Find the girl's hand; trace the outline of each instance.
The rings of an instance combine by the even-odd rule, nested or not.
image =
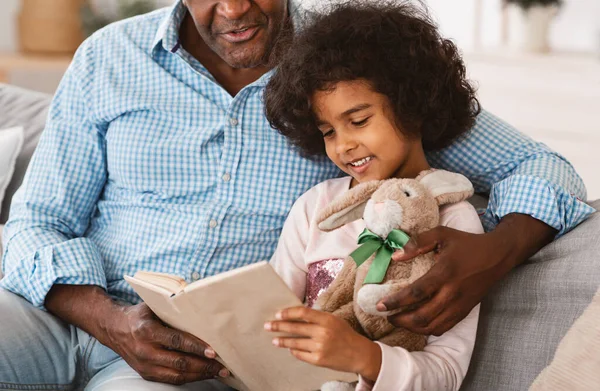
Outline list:
[[[273,344],[279,347],[290,349],[291,354],[301,360],[311,364],[336,370],[346,372],[356,373],[373,382],[377,379],[381,366],[382,357],[380,348],[377,344],[353,330],[348,323],[332,314],[300,306],[286,309],[276,314],[277,321],[265,322],[265,329],[269,331],[288,333],[298,337],[277,337],[273,339]]]

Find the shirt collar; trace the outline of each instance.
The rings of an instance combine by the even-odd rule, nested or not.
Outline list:
[[[155,51],[160,44],[166,51],[174,52],[178,49],[180,44],[179,37],[179,30],[184,17],[187,11],[181,0],[177,0],[175,4],[171,6],[170,10],[161,22],[154,38],[152,47]]]

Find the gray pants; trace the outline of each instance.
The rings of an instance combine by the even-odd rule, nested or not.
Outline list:
[[[224,391],[232,389],[215,380],[192,383],[182,386],[175,386],[145,381],[121,358],[113,351],[100,343],[94,338],[76,327],[67,325],[52,315],[36,308],[22,298],[0,288],[0,390],[40,390],[131,391]]]

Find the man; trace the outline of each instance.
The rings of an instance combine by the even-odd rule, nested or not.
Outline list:
[[[290,149],[263,117],[261,95],[270,73],[266,61],[291,12],[285,0],[184,0],[170,8],[110,26],[83,43],[56,94],[46,128],[21,189],[14,200],[5,233],[4,279],[0,283],[0,388],[60,390],[85,387],[89,390],[167,390],[180,388],[162,383],[186,384],[229,374],[214,359],[215,353],[205,343],[185,333],[164,327],[142,303],[124,281],[123,275],[148,270],[178,274],[191,281],[270,257],[289,207],[298,196],[313,185],[339,173],[327,160],[306,160]],[[419,282],[381,304],[383,308],[416,303],[414,311],[391,319],[397,324],[417,331],[440,333],[456,324],[484,295],[493,283],[556,236],[574,227],[593,211],[576,197],[585,198],[585,188],[570,164],[484,111],[469,138],[428,156],[433,165],[467,174],[479,191],[490,191],[490,204],[482,217],[490,233],[480,236],[439,228],[421,236],[398,259],[435,249],[439,263]],[[223,388],[212,380],[193,384],[194,389],[210,390]]]

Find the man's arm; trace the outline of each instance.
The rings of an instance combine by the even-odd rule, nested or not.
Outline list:
[[[42,308],[47,294],[54,284],[92,285],[106,288],[106,280],[101,256],[95,243],[83,236],[87,229],[106,179],[105,126],[95,118],[90,101],[94,61],[91,46],[88,40],[79,50],[64,77],[51,105],[46,126],[29,166],[23,183],[12,202],[9,220],[4,230],[6,242],[3,266],[4,278],[0,283],[1,287],[22,296],[36,306]]]
[[[464,138],[442,150],[428,153],[427,158],[432,166],[464,174],[473,182],[476,192],[489,194],[489,203],[481,219],[487,232],[491,231],[504,216],[513,213],[525,214],[543,222],[557,230],[559,235],[564,234],[587,218],[595,210],[584,202],[586,198],[586,191],[584,183],[572,166],[566,159],[543,144],[533,140],[498,118],[482,110],[472,131]]]
[[[494,284],[516,266],[525,261],[557,236],[565,233],[587,218],[595,210],[582,201],[586,196],[585,186],[571,165],[563,158],[540,143],[535,142],[484,110],[471,134],[444,150],[429,154],[430,163],[434,166],[462,173],[470,178],[478,192],[489,192],[490,200],[482,219],[488,233],[481,235],[468,234],[441,227],[414,237],[402,253],[394,254],[395,261],[406,261],[421,253],[434,251],[437,262],[427,274],[405,289],[383,300],[378,308],[391,310],[409,306],[411,310],[389,318],[395,325],[426,334],[440,335],[451,328],[466,316],[475,305],[480,302]]]
[[[84,236],[107,178],[105,135],[107,126],[95,116],[92,102],[97,93],[93,90],[96,61],[94,57],[92,37],[79,49],[57,92],[50,110],[47,125],[27,172],[23,185],[13,200],[9,221],[4,230],[6,243],[3,266],[5,277],[0,282],[0,286],[25,298],[37,307],[46,309],[59,318],[86,331],[120,355],[146,379],[177,384],[214,377],[223,368],[219,363],[204,357],[214,358],[214,353],[200,340],[190,335],[165,327],[144,304],[133,306],[120,306],[108,296],[102,258],[94,242]]]

